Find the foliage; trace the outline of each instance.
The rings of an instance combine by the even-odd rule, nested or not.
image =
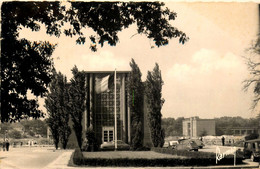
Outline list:
[[[69,100],[68,86],[66,78],[60,72],[57,76],[58,82],[57,86],[58,85],[59,89],[56,94],[57,94],[57,99],[56,104],[58,104],[58,108],[60,112],[60,119],[59,117],[60,123],[60,128],[59,126],[60,134],[60,138],[62,145],[63,149],[66,149],[70,134],[71,134],[71,129],[69,125],[69,122],[70,114],[68,106]]]
[[[251,76],[251,77],[245,80],[244,81],[244,90],[247,91],[251,85],[252,86],[254,90],[253,90],[255,97],[253,100],[253,102],[252,109],[256,108],[257,104],[258,105],[260,98],[260,64],[259,60],[260,56],[260,34],[258,34],[258,36],[254,43],[248,50],[249,56],[247,57],[245,57],[247,64],[248,69]]]
[[[182,122],[184,119],[184,117],[180,117],[176,119],[172,118],[162,118],[162,127],[165,131],[165,137],[172,136],[181,136],[183,135],[182,126]]]
[[[79,148],[80,147],[81,149],[83,140],[82,135],[82,124],[83,114],[86,107],[86,96],[87,98],[86,89],[87,88],[85,78],[86,78],[84,72],[80,72],[77,68],[76,65],[72,70],[73,78],[69,81],[71,81],[69,89],[69,99],[70,101],[68,105],[69,110],[70,114],[73,124],[73,128],[75,132]]]
[[[44,137],[48,136],[47,135],[47,127],[46,120],[32,119],[34,120],[22,120],[20,123],[22,126],[24,130],[24,133],[28,133],[30,131],[34,133],[33,135],[38,134]]]
[[[10,130],[11,128],[12,130],[12,127],[10,123],[2,123],[0,124],[1,126],[0,134],[4,134],[5,132]]]
[[[135,62],[133,58],[130,63],[131,70],[128,81],[127,86],[129,100],[128,98],[128,106],[130,107],[131,117],[131,146],[133,150],[135,150],[142,147],[143,145],[143,123],[142,118],[143,120],[143,103],[144,87],[141,78],[142,75],[140,70],[138,66]]]
[[[55,148],[58,149],[58,145],[60,140],[59,127],[58,123],[56,122],[55,117],[56,117],[58,116],[53,114],[47,119],[47,123],[50,128],[51,134],[52,132],[52,137],[54,142]]]
[[[88,146],[87,151],[97,151],[99,146],[98,147],[96,136],[95,138],[95,134],[92,128],[88,128],[86,132],[86,138],[88,142],[87,145],[88,143],[87,148]]]
[[[214,118],[216,122],[216,135],[222,135],[226,134],[227,135],[234,134],[233,132],[232,134],[231,128],[236,127],[257,127],[259,124],[259,119],[255,118],[250,118],[248,119],[240,117],[241,116],[235,117],[231,117],[223,116],[225,117],[215,118]]]
[[[206,165],[215,165],[216,159],[216,153],[210,152],[194,152],[183,150],[179,150],[168,148],[163,148],[153,147],[152,150],[153,151],[160,153],[169,154],[173,155],[189,157],[189,158],[200,161],[200,162],[195,163],[195,164],[203,166]],[[219,161],[218,160],[218,165],[227,165],[234,164],[234,155],[226,155],[225,158]],[[243,162],[243,152],[239,151],[236,151],[236,164],[242,164]],[[203,164],[204,163],[206,164]]]
[[[60,125],[60,120],[59,120],[61,115],[60,114],[58,106],[56,103],[57,99],[58,101],[58,96],[56,95],[56,91],[60,90],[58,88],[57,82],[58,84],[58,79],[54,77],[50,85],[50,91],[45,100],[45,106],[49,116],[46,122],[47,122],[48,125],[52,134],[52,135],[56,149],[58,148],[58,146],[60,139],[60,133],[59,129]]]
[[[13,131],[9,132],[9,137],[17,139],[21,139],[22,137],[22,135],[20,131],[16,130],[11,130]]]
[[[47,125],[45,120],[33,119],[31,120],[21,120],[21,122],[17,123],[1,123],[1,127],[0,134],[5,134],[3,133],[7,130],[8,133],[10,134],[9,137],[13,138],[14,135],[11,134],[14,133],[20,132],[21,136],[21,138],[23,138],[27,136],[34,136],[37,134],[43,136],[41,137],[46,137],[47,135]],[[14,134],[16,135],[18,134]]]
[[[258,135],[260,134],[254,133],[251,134],[246,136],[245,139],[246,140],[251,140],[256,139],[260,136]]]
[[[30,117],[37,118],[43,116],[43,112],[38,109],[38,99],[28,99],[27,95],[29,91],[35,96],[43,97],[47,92],[47,87],[51,80],[53,63],[50,57],[55,47],[54,45],[47,42],[31,42],[25,39],[18,40],[19,30],[23,27],[29,28],[33,31],[37,31],[41,30],[41,25],[46,26],[46,33],[50,35],[54,35],[58,37],[63,33],[68,36],[77,36],[76,44],[84,44],[87,36],[83,34],[85,28],[91,28],[95,33],[89,36],[91,50],[96,52],[98,43],[102,47],[106,41],[113,46],[117,44],[119,40],[117,33],[133,24],[137,24],[137,33],[146,35],[149,39],[153,40],[158,47],[168,44],[170,38],[179,38],[179,42],[183,44],[188,40],[186,34],[174,27],[168,21],[175,20],[177,14],[164,7],[164,4],[159,2],[97,2],[67,2],[69,9],[61,2],[57,1],[53,2],[22,2],[14,1],[12,2],[3,2],[1,10],[2,27],[1,32],[1,96],[2,100],[1,109],[1,121],[6,122],[10,121],[13,122],[21,119]],[[66,23],[70,24],[70,28],[65,27]]]
[[[80,148],[76,148],[73,154],[73,163],[76,164],[81,164],[84,158],[83,154],[82,153]]]
[[[1,44],[1,102],[2,100],[1,109],[1,122],[11,122],[30,117],[37,118],[43,116],[43,112],[37,109],[39,106],[36,99],[30,99],[26,97],[29,91],[36,97],[40,96],[42,97],[47,91],[46,87],[50,81],[52,62],[50,58],[55,46],[47,42],[31,42],[25,39],[18,39],[19,31],[20,27],[23,26],[27,27],[33,30],[37,30],[39,29],[33,20],[36,19],[37,15],[34,14],[40,11],[33,11],[38,7],[33,3],[27,4],[15,2],[3,2],[1,10],[2,17]],[[42,13],[38,13],[38,19],[44,14]],[[47,16],[50,10],[51,9],[45,11],[45,15]],[[38,10],[43,10],[41,5]],[[30,9],[33,5],[35,8]]]
[[[35,135],[35,133],[34,132],[30,130],[28,133],[30,137],[31,136],[34,137]]]
[[[162,146],[164,143],[164,135],[165,137],[164,131],[161,126],[161,116],[162,118],[161,109],[164,103],[164,99],[162,99],[162,92],[161,94],[163,82],[160,69],[159,70],[159,66],[156,62],[155,68],[154,66],[153,72],[148,71],[146,83],[145,96],[146,94],[148,109],[148,122],[150,129],[152,142],[153,142],[154,147]]]
[[[138,3],[134,2],[106,2],[102,3],[98,2],[92,2],[88,3],[82,2],[73,2],[70,9],[66,13],[65,20],[71,23],[73,28],[64,31],[66,35],[70,36],[74,35],[78,35],[77,43],[84,44],[86,39],[82,32],[82,28],[89,27],[93,29],[97,34],[95,35],[91,35],[90,38],[91,43],[90,47],[93,51],[97,51],[97,44],[103,46],[105,42],[114,47],[119,40],[117,33],[133,24],[137,24],[137,33],[141,34],[145,34],[148,38],[153,40],[158,47],[164,45],[168,44],[170,38],[179,38],[179,43],[185,43],[188,39],[185,33],[179,31],[176,27],[172,27],[169,23],[170,20],[175,20],[177,14],[171,11],[167,8],[163,9],[164,4],[157,2],[142,2]]]
[[[69,111],[68,106],[69,100],[68,87],[66,77],[63,76],[60,72],[58,73],[54,70],[53,74],[53,78],[51,83],[50,86],[50,92],[49,92],[45,101],[45,106],[47,110],[49,116],[48,120],[48,124],[51,130],[53,137],[55,138],[54,141],[57,149],[57,147],[58,143],[60,138],[60,140],[63,148],[66,149],[68,140],[71,133],[71,130],[68,123],[69,121]]]

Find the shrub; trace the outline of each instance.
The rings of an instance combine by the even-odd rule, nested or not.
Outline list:
[[[76,149],[73,156],[73,160],[74,164],[78,165],[95,166],[109,166],[132,167],[143,167],[148,166],[146,167],[153,166],[161,167],[170,166],[211,166],[216,165],[216,156],[214,153],[200,152],[177,151],[175,150],[163,148],[152,148],[152,150],[156,152],[170,154],[177,155],[180,157],[166,158],[151,159],[147,158],[85,158],[82,153],[80,149]],[[233,165],[233,155],[229,155],[219,161],[217,165]],[[242,164],[243,159],[240,155],[242,154],[238,153],[237,152],[236,164]]]
[[[13,129],[9,135],[11,138],[17,139],[21,139],[22,137],[22,135],[20,131],[14,129],[14,131]]]
[[[77,165],[81,165],[84,160],[84,157],[80,149],[81,148],[76,148],[78,149],[75,149],[73,156],[73,163]]]
[[[208,158],[210,159],[205,158],[201,159],[195,158],[162,158],[154,159],[138,158],[134,159],[124,158],[117,158],[113,159],[105,158],[76,158],[78,159],[73,158],[74,160],[74,164],[80,165],[93,166],[111,166],[132,167],[148,167],[155,166],[159,167],[174,166],[203,166],[216,165],[216,159],[214,158]],[[234,163],[230,163],[230,159],[222,159],[218,164],[219,165],[228,164],[232,164]]]
[[[88,128],[86,132],[86,139],[83,143],[83,149],[87,151],[97,151],[99,146],[97,143],[97,138],[96,140],[95,134],[93,130],[93,129]]]
[[[216,165],[216,154],[211,152],[194,152],[183,150],[178,150],[167,148],[160,148],[154,147],[150,150],[160,153],[169,154],[181,156],[184,156],[190,159],[191,160],[190,162],[195,159],[194,163],[189,163],[191,164],[202,165],[200,166],[209,165]],[[219,161],[218,160],[218,164],[223,165],[229,165],[234,163],[234,156],[232,155],[228,155]],[[243,157],[243,153],[242,152],[238,150],[236,153],[236,164],[242,164]]]
[[[255,133],[254,133],[247,135],[245,138],[245,140],[250,140],[257,139],[259,136],[259,134]]]

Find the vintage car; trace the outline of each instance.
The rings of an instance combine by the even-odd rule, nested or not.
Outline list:
[[[172,148],[174,149],[177,145],[178,144],[180,143],[177,141],[170,141],[169,143]]]
[[[200,149],[202,149],[205,145],[201,140],[197,139],[191,139],[191,141],[193,141],[197,144]]]
[[[179,140],[179,144],[176,145],[175,149],[180,150],[194,151],[198,151],[199,147],[195,142],[195,141],[188,139],[181,139],[183,140]]]
[[[245,158],[249,158],[253,161],[259,161],[260,157],[260,139],[255,139],[253,140],[249,140],[245,141],[244,146],[243,153]]]
[[[115,148],[115,141],[110,141],[112,142],[105,142],[100,146],[101,150],[114,150]],[[122,141],[123,140],[117,140],[117,150],[129,150],[130,148],[130,146]]]

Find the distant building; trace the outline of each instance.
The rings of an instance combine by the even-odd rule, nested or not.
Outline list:
[[[247,135],[255,133],[256,135],[258,132],[258,128],[257,126],[255,127],[233,127],[229,128],[225,127],[220,127],[221,130],[226,134],[230,134],[234,135],[239,136]]]
[[[215,126],[215,120],[213,119],[199,119],[199,117],[192,117],[190,118],[184,119],[182,123],[183,123],[183,136],[188,137],[199,137],[204,134],[205,135],[216,135]]]

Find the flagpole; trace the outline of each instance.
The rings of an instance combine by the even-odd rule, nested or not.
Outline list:
[[[117,150],[117,118],[116,103],[116,70],[115,68],[114,79],[114,109],[115,123],[115,150]]]

